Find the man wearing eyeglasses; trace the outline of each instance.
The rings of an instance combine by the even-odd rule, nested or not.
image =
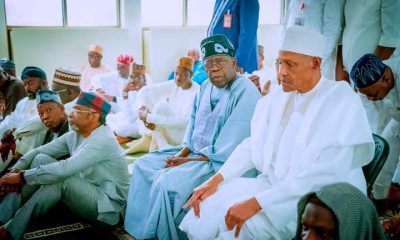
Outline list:
[[[195,99],[184,139],[182,145],[178,147],[165,149],[147,154],[135,162],[130,189],[125,224],[125,229],[133,236],[138,239],[156,238],[161,239],[179,239],[179,233],[177,226],[185,213],[182,209],[183,205],[190,196],[193,189],[215,173],[221,167],[237,145],[250,134],[250,121],[256,103],[261,95],[253,83],[246,78],[236,73],[235,68],[236,64],[235,51],[232,43],[223,35],[216,35],[204,39],[201,43],[201,49],[204,66],[209,78],[202,85]]]
[[[73,130],[45,145],[35,149],[23,156],[13,168],[11,172],[0,179],[0,189],[4,194],[8,192],[0,202],[0,240],[10,236],[19,240],[30,222],[43,215],[58,202],[62,201],[78,216],[93,222],[109,225],[116,225],[123,214],[125,207],[129,183],[129,175],[126,160],[123,151],[117,142],[110,128],[105,125],[105,119],[111,108],[110,104],[99,94],[82,92],[79,97],[69,118],[70,125]],[[70,153],[70,157],[63,160],[57,160],[57,158]]]
[[[295,236],[296,222],[296,209],[298,200],[306,193],[317,189],[324,185],[340,182],[348,182],[366,193],[366,183],[361,167],[373,159],[375,146],[364,109],[359,99],[345,82],[329,81],[321,76],[321,62],[325,47],[325,39],[323,35],[307,27],[294,26],[288,28],[279,52],[278,61],[278,70],[281,88],[273,88],[269,94],[259,100],[251,124],[251,135],[238,146],[218,172],[204,184],[195,189],[191,198],[184,207],[193,207],[183,220],[179,228],[187,233],[190,239],[291,239]],[[255,178],[247,178],[241,177],[245,172],[255,167],[260,174]]]

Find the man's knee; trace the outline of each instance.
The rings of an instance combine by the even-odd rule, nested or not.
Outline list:
[[[43,154],[38,154],[34,159],[31,164],[31,168],[35,168],[40,166],[41,165],[45,165],[51,163],[58,161],[57,160],[47,155]]]

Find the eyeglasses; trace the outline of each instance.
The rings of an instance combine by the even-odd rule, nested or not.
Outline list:
[[[74,108],[73,108],[71,113],[75,114],[86,113],[96,113],[96,111],[90,110],[82,110]]]
[[[220,69],[224,67],[228,62],[228,60],[226,59],[216,59],[215,61],[209,60],[205,60],[204,65],[204,69],[207,71],[212,69],[214,65],[218,68]]]

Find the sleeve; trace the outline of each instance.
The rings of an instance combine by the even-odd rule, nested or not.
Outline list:
[[[168,77],[168,80],[173,80],[175,76],[175,72],[173,71],[172,70]]]
[[[8,90],[13,94],[9,94],[7,97],[6,102],[6,114],[10,114],[11,112],[15,110],[17,103],[26,96],[26,93],[24,88],[23,85],[16,84]]]
[[[398,25],[400,21],[400,1],[396,0],[381,0],[381,21],[382,33],[381,37],[379,41],[379,45],[385,47],[396,47],[397,42],[400,37],[399,34],[400,29]]]
[[[281,229],[289,222],[292,217],[292,214],[282,214],[282,212],[287,212],[296,213],[297,201],[305,194],[321,186],[349,179],[350,172],[352,169],[352,159],[354,152],[354,147],[330,147],[321,151],[318,157],[314,161],[295,176],[289,177],[273,185],[273,187],[256,195],[256,199],[269,219],[274,219],[274,224],[276,228]]]
[[[324,6],[323,21],[323,34],[326,38],[326,42],[325,57],[331,56],[336,47],[339,43],[342,32],[344,21],[343,10],[344,12],[344,0],[328,0]]]
[[[251,148],[252,146],[251,141],[251,137],[247,137],[240,145],[239,144],[218,172],[223,176],[224,181],[228,181],[233,178],[242,176],[246,172],[254,167],[254,166],[251,160]]]
[[[27,99],[23,99],[18,102],[14,111],[3,120],[0,124],[0,138],[3,136],[4,132],[13,128],[15,128],[19,125],[16,125],[24,120],[19,118],[19,116],[23,110],[25,104]]]
[[[30,166],[35,157],[39,154],[45,154],[54,158],[57,158],[69,154],[68,146],[66,142],[66,138],[72,133],[67,133],[42,146],[37,148],[30,151],[26,154],[22,156],[22,157],[13,167],[13,168],[24,169],[28,169]]]
[[[200,62],[195,71],[192,77],[192,81],[196,82],[200,84],[205,81],[208,77],[208,76],[203,67],[203,64]]]
[[[97,141],[93,139],[87,139],[83,144],[78,151],[74,153],[71,157],[64,160],[44,165],[25,171],[24,177],[28,184],[32,185],[37,184],[50,184],[58,182],[80,172],[106,159],[110,158],[110,154],[112,154],[112,151],[105,151],[105,149],[109,149],[109,147],[105,140]],[[49,150],[58,150],[54,144],[51,144],[55,141],[45,145],[45,149],[41,149],[41,152],[45,154],[53,151]],[[57,141],[57,147],[60,147],[60,141]]]
[[[169,97],[171,92],[172,92],[172,87],[175,83],[171,81],[166,81],[164,82],[147,86],[143,87],[140,95],[141,99],[145,105],[151,108],[160,99],[165,99]]]
[[[251,46],[257,43],[254,38],[257,36],[257,32],[259,17],[259,4],[258,0],[240,0],[239,3],[240,4],[239,8],[240,17],[239,15],[240,21],[240,31],[237,50],[236,48],[237,65],[241,67],[246,66],[249,61],[249,47],[253,47]],[[253,46],[256,48],[258,46]]]

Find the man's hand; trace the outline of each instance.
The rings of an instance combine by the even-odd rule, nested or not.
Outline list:
[[[260,92],[261,92],[260,79],[261,78],[257,75],[249,75],[248,77],[255,85]]]
[[[24,179],[22,179],[21,174],[24,174],[20,172],[22,171],[17,172],[19,173],[15,172],[11,172],[6,174],[2,177],[0,179],[0,185],[8,184],[9,185],[24,185],[25,183]]]
[[[15,153],[16,148],[15,139],[13,135],[14,128],[13,130],[9,130],[4,133],[2,138],[1,140],[0,151],[1,157],[4,162],[8,159],[9,152],[12,151],[13,156]]]
[[[208,181],[197,188],[196,189],[195,188],[191,197],[185,204],[183,207],[185,209],[191,206],[193,207],[194,212],[195,216],[200,217],[200,202],[204,200],[215,193],[217,190],[219,183],[223,182],[223,177],[221,174],[217,174]]]
[[[387,206],[391,209],[393,214],[395,214],[399,212],[400,196],[400,186],[399,188],[398,184],[393,184],[390,186],[386,200],[387,200]]]
[[[134,91],[138,89],[138,88],[134,83],[130,81],[130,83],[129,81],[125,87],[124,87],[123,91],[125,92]]]
[[[336,68],[336,80],[339,81],[345,80],[344,81],[350,82],[349,77],[349,75],[347,71],[340,67],[341,68],[337,67],[339,68]]]
[[[225,216],[225,222],[228,229],[228,230],[232,230],[235,226],[236,227],[234,235],[236,239],[237,238],[244,223],[250,218],[258,213],[261,209],[261,207],[255,198],[254,197],[252,198],[247,200],[239,203],[234,204],[231,208],[229,208],[226,215]]]
[[[144,106],[140,108],[139,111],[139,119],[143,121],[146,121],[147,115],[149,112],[148,108]]]
[[[192,160],[186,157],[170,157],[165,160],[166,166],[167,167],[175,167],[181,165],[190,161]]]
[[[271,80],[268,80],[264,85],[261,90],[261,95],[264,96],[268,94],[271,84]]]

